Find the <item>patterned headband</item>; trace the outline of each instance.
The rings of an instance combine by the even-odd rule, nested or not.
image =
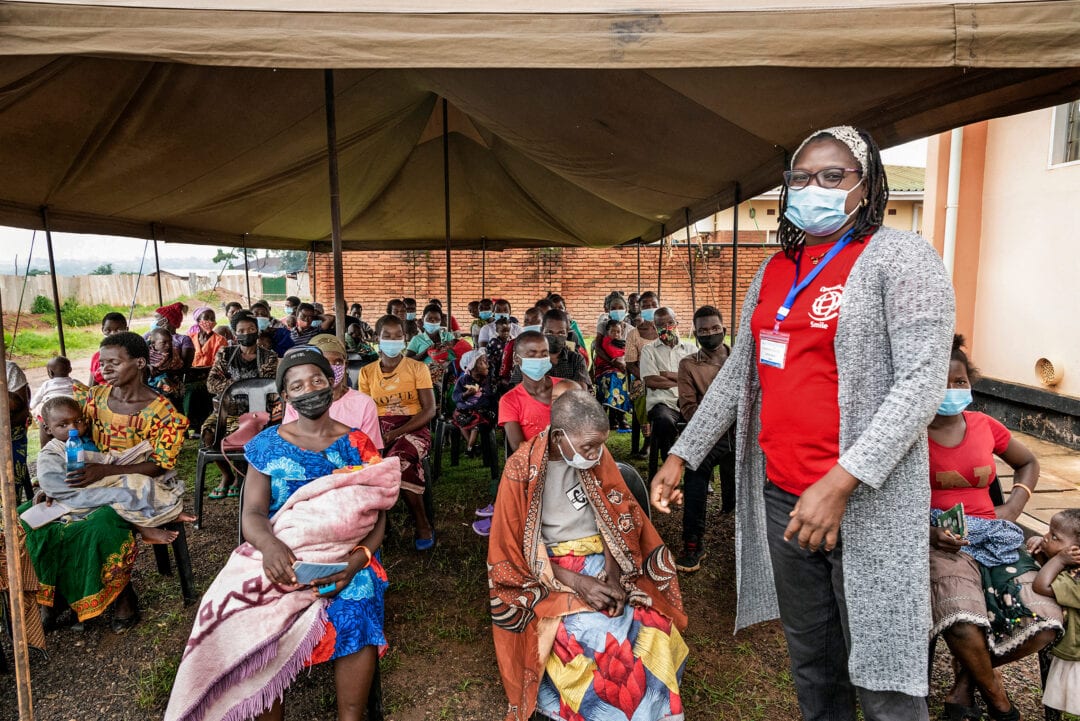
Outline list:
[[[846,126],[836,126],[817,131],[808,136],[792,155],[792,161],[798,156],[807,143],[823,135],[827,135],[844,144],[850,151],[859,164],[864,177],[868,170],[868,150],[867,145],[855,127],[844,125]]]

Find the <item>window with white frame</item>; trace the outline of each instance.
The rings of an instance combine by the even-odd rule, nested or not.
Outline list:
[[[1080,99],[1055,108],[1052,138],[1050,165],[1056,165],[1080,161]]]

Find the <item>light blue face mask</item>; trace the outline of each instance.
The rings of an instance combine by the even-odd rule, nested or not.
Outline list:
[[[627,315],[627,311],[623,309],[611,309],[608,314],[610,319],[620,322],[624,321]]]
[[[379,340],[379,351],[388,358],[395,358],[401,354],[405,348],[405,341],[401,340]]]
[[[862,183],[862,179],[852,188],[847,190],[838,188],[824,188],[814,185],[808,185],[801,189],[788,189],[785,217],[796,226],[809,235],[817,237],[828,236],[843,227],[858,208],[849,213],[845,211],[848,195]]]
[[[255,318],[257,326],[260,331],[264,330],[269,327],[270,323],[270,319],[263,317],[257,317]]]
[[[939,406],[936,414],[944,416],[954,416],[960,414],[973,402],[973,397],[970,389],[955,389],[951,388],[946,390],[945,398]]]
[[[505,319],[509,319],[509,313],[494,313],[494,317],[496,320]]]
[[[285,309],[285,313],[288,315],[293,315],[295,310],[294,307],[290,306],[286,306]]]
[[[310,324],[312,328],[320,328],[322,324],[322,320],[320,319],[313,319]]]
[[[424,322],[423,325],[424,331],[429,334],[434,334],[439,332],[442,326],[438,323]]]
[[[414,321],[416,318],[416,313],[414,312],[406,312],[405,317],[407,321]]]
[[[479,311],[479,318],[482,320],[490,320],[494,315],[492,311]]]
[[[523,332],[531,331],[536,332],[541,332],[542,324],[537,324],[535,325],[527,325],[523,326]]]
[[[654,316],[656,309],[652,308],[641,308],[641,318],[646,321],[653,322]]]
[[[573,452],[572,458],[567,458],[560,445],[559,448],[560,454],[565,462],[571,467],[580,470],[587,470],[597,465],[603,454],[604,446],[601,446],[601,450],[596,459],[589,459],[583,456],[576,448],[564,430],[558,429],[562,432],[563,436]]]
[[[523,374],[534,381],[538,381],[545,377],[552,367],[551,359],[546,357],[544,358],[521,358],[521,370]]]

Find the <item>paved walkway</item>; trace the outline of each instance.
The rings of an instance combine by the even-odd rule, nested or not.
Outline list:
[[[1041,473],[1036,489],[1017,522],[1028,531],[1037,534],[1045,533],[1052,516],[1060,510],[1073,507],[1080,507],[1080,451],[1053,444],[1019,432],[1013,432],[1014,436],[1034,453],[1040,463]],[[1009,493],[1012,486],[1012,469],[998,459],[997,470],[1003,492]]]

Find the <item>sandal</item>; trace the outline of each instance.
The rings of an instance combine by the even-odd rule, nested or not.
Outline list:
[[[239,486],[230,486],[227,491],[226,496],[228,498],[239,498],[240,494],[240,490]]]
[[[219,485],[213,489],[210,493],[208,497],[211,500],[219,500],[223,499],[227,497],[228,490],[226,487]]]
[[[944,721],[980,721],[983,717],[983,713],[981,708],[977,706],[966,706],[962,704],[946,702],[943,705],[943,712],[940,718]]]

